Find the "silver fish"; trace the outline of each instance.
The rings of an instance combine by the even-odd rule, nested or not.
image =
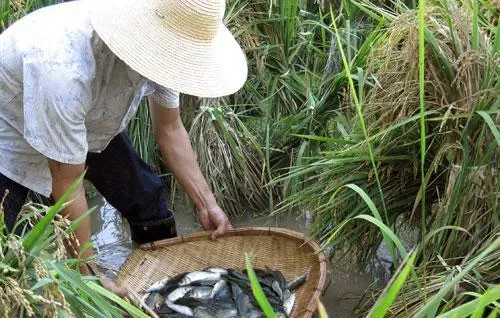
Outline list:
[[[248,313],[252,308],[252,305],[250,301],[250,297],[246,294],[245,293],[241,293],[237,298],[236,300],[236,304],[238,311],[238,312],[240,315],[244,315]]]
[[[305,273],[299,276],[287,283],[286,288],[292,291],[304,284],[308,277],[308,272]]]
[[[196,281],[191,283],[190,285],[193,286],[208,286],[212,287],[220,280],[204,280],[200,281]]]
[[[214,288],[206,286],[201,286],[199,287],[194,287],[188,292],[184,295],[187,297],[199,299],[207,299],[212,298],[212,293]]]
[[[166,285],[169,280],[169,278],[167,277],[152,284],[147,290],[148,293],[158,292]]]
[[[273,291],[277,294],[280,300],[283,300],[283,292],[280,287],[279,283],[276,281],[274,281],[271,286]]]
[[[295,294],[291,294],[284,302],[283,307],[287,316],[289,316],[291,313],[295,304],[296,294],[294,293]]]
[[[214,298],[215,297],[227,286],[227,282],[223,279],[219,281],[214,285],[212,292],[210,296],[210,298]]]
[[[194,317],[197,318],[217,318],[211,311],[204,307],[198,307],[194,309]]]
[[[261,312],[257,310],[253,310],[248,313],[240,317],[245,318],[264,318],[264,314]]]
[[[164,298],[161,294],[157,293],[148,293],[146,298],[143,297],[143,301],[148,307],[152,309],[156,309],[160,307],[163,303],[164,302]]]
[[[283,301],[284,301],[290,297],[291,295],[291,294],[290,290],[286,289],[283,292]]]
[[[194,313],[192,309],[186,306],[178,305],[175,304],[167,300],[166,303],[167,306],[172,310],[184,315],[189,316],[194,316]]]
[[[227,309],[221,308],[223,309],[218,309],[216,313],[217,314],[217,318],[234,318],[238,317],[238,313],[236,309],[235,308]]]
[[[194,272],[186,274],[180,281],[178,285],[183,286],[188,285],[193,282],[208,280],[211,281],[216,280],[220,280],[221,276],[221,274],[220,273],[200,272]]]
[[[230,284],[232,293],[233,295],[234,300],[236,300],[243,291],[242,290],[236,283],[231,282]]]
[[[192,287],[180,287],[176,289],[167,296],[167,300],[171,302],[174,302],[183,297],[190,291],[191,291]]]
[[[194,317],[197,318],[234,318],[238,317],[238,313],[236,309],[234,308],[220,308],[215,310],[210,308],[203,307],[199,307],[194,309]]]
[[[213,268],[208,268],[203,271],[214,273],[218,273],[222,275],[228,275],[228,271],[226,269],[222,268],[212,267]]]

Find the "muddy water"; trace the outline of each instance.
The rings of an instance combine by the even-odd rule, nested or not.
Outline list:
[[[132,249],[129,230],[127,225],[119,216],[115,209],[99,196],[89,201],[90,205],[99,207],[92,216],[92,224],[94,232],[93,240],[99,253],[98,263],[106,270],[108,276],[113,276],[125,260]],[[332,280],[323,298],[323,302],[331,318],[342,318],[355,317],[353,311],[363,292],[375,279],[369,275],[359,272],[355,263],[332,261],[331,274]],[[277,217],[255,217],[245,216],[232,220],[234,227],[245,226],[270,226],[281,227],[303,232],[307,232],[307,221],[284,215]],[[183,235],[192,233],[202,230],[198,222],[188,201],[183,197],[175,200],[176,222],[178,234]]]

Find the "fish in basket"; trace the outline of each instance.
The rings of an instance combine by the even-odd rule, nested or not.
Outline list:
[[[258,303],[253,295],[251,284],[246,270],[215,268],[207,268],[201,271],[188,272],[179,274],[171,278],[166,278],[152,284],[142,298],[141,305],[162,317],[179,316],[183,317],[218,318],[264,318],[264,314],[260,309]],[[289,317],[293,309],[296,297],[295,292],[307,279],[307,273],[287,282],[281,272],[268,269],[254,269],[255,276],[259,282],[266,298],[277,317],[284,318]]]
[[[316,300],[322,295],[325,285],[327,269],[326,258],[317,243],[300,233],[285,229],[267,228],[244,228],[233,230],[215,241],[210,239],[210,233],[204,232],[146,244],[131,253],[121,268],[115,280],[118,285],[128,288],[131,293],[142,299],[142,304],[147,304],[151,312],[163,317],[262,317],[260,310],[253,297],[245,268],[245,253],[254,254],[253,264],[258,279],[268,300],[279,317],[310,318],[316,310]]]

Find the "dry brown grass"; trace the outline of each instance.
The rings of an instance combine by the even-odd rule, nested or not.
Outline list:
[[[491,43],[483,36],[481,51],[472,50],[470,37],[471,23],[470,11],[456,6],[450,8],[450,16],[445,15],[442,8],[430,7],[426,14],[429,30],[436,42],[437,47],[432,47],[428,42],[426,46],[426,59],[425,72],[426,76],[425,97],[426,110],[436,110],[449,117],[466,113],[473,109],[486,94],[492,95],[492,92],[483,91],[483,83],[497,60],[489,54]],[[378,83],[371,92],[366,103],[366,116],[372,125],[372,129],[384,129],[402,120],[419,112],[418,55],[418,17],[416,11],[409,11],[398,16],[388,30],[386,37],[375,46],[369,58],[368,71],[377,74]],[[443,62],[449,65],[448,69]]]
[[[202,100],[200,112],[193,121],[189,134],[201,168],[204,174],[209,177],[208,180],[222,208],[231,215],[239,215],[246,209],[250,207],[256,209],[265,207],[269,199],[265,184],[269,181],[266,177],[264,156],[253,136],[247,131],[245,126],[229,107],[220,106],[220,100]]]

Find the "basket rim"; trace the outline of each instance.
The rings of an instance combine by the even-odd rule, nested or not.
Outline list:
[[[284,228],[270,227],[244,227],[230,230],[220,237],[226,237],[246,235],[254,235],[258,236],[267,235],[273,235],[280,236],[296,240],[301,241],[311,249],[317,257],[319,265],[319,278],[313,294],[305,310],[306,314],[302,318],[310,318],[316,312],[317,306],[317,299],[320,299],[324,292],[327,276],[327,259],[319,244],[313,239],[302,233]],[[160,248],[196,241],[205,240],[212,240],[211,236],[212,232],[208,231],[204,231],[186,235],[181,235],[173,238],[161,240],[139,245],[138,248],[145,250],[153,250]]]

